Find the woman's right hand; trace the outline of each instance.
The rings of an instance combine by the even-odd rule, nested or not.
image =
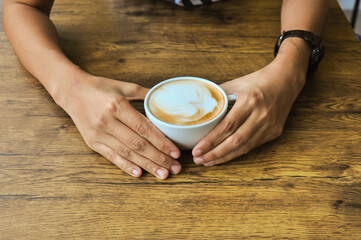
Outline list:
[[[99,153],[121,169],[132,176],[136,177],[140,177],[143,169],[147,171],[160,179],[166,179],[170,172],[177,175],[181,170],[181,166],[179,162],[175,160],[180,156],[180,150],[167,138],[144,116],[132,107],[129,101],[134,100],[144,100],[146,93],[149,90],[133,83],[123,82],[106,78],[94,76],[82,71],[75,76],[75,79],[69,87],[58,94],[55,100],[71,117],[88,146],[95,151]]]

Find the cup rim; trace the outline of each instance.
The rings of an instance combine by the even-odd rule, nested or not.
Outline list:
[[[144,102],[144,107],[146,115],[149,117],[149,116],[156,121],[165,126],[172,127],[172,128],[189,129],[196,128],[211,124],[212,123],[217,120],[224,115],[228,108],[228,99],[227,95],[223,89],[217,84],[207,79],[202,78],[198,77],[186,76],[182,76],[180,77],[176,77],[164,80],[155,85],[150,89],[146,95]],[[222,111],[215,117],[209,121],[203,123],[192,125],[177,125],[165,122],[159,119],[152,114],[148,107],[148,101],[150,96],[152,92],[160,86],[169,82],[178,80],[182,80],[184,79],[188,79],[201,81],[206,82],[217,88],[222,94],[224,98],[224,105]]]

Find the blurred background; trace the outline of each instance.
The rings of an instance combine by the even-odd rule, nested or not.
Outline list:
[[[350,23],[351,25],[352,21],[352,16],[354,13],[356,17],[354,21],[354,29],[360,39],[361,31],[361,15],[360,6],[357,7],[356,5],[360,5],[359,0],[338,0],[338,2],[343,10],[346,16]]]

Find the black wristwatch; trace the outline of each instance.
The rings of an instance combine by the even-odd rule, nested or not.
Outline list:
[[[318,65],[323,57],[325,53],[325,50],[322,39],[318,36],[312,33],[312,32],[301,30],[292,30],[290,31],[283,31],[283,32],[279,37],[276,43],[275,42],[274,53],[275,58],[276,57],[283,40],[289,37],[296,37],[304,39],[310,46],[312,50],[309,63],[308,69],[308,73],[313,72],[317,69]]]

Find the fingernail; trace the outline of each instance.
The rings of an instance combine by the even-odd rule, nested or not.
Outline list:
[[[132,175],[136,177],[139,175],[139,171],[136,169],[132,169],[131,172]]]
[[[177,159],[181,156],[180,155],[178,152],[174,151],[173,150],[170,154],[171,157],[175,159]]]
[[[197,149],[194,153],[193,156],[197,157],[198,156],[202,155],[203,151],[201,149]]]
[[[170,167],[170,169],[173,175],[174,174],[178,174],[181,170],[181,166],[177,165],[174,165]]]
[[[167,173],[166,170],[162,169],[157,169],[156,172],[159,178],[161,179],[165,179],[167,177]]]
[[[204,166],[209,167],[214,165],[214,161],[209,161],[211,162],[207,162],[203,164]]]
[[[200,164],[204,162],[204,161],[202,157],[198,157],[194,159],[194,161],[196,164]]]

